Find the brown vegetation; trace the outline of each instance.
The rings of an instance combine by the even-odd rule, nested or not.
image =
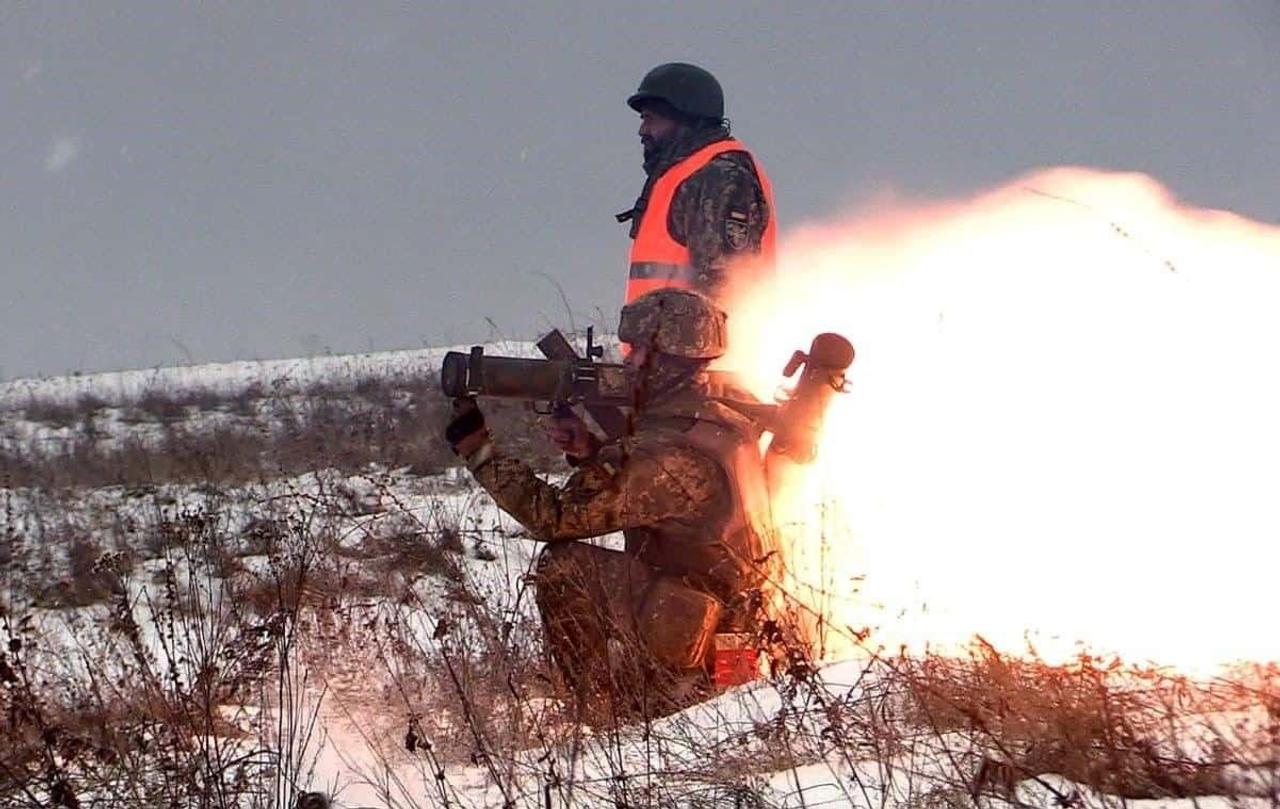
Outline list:
[[[1056,778],[1125,798],[1257,795],[1280,803],[1280,671],[1263,667],[1207,683],[1083,656],[1068,667],[1008,656],[979,643],[969,657],[870,658],[858,682],[833,685],[794,643],[779,651],[784,664],[760,691],[779,705],[756,723],[727,702],[703,706],[707,712],[627,728],[584,730],[545,656],[525,585],[514,590],[474,581],[466,556],[505,566],[505,538],[444,507],[407,507],[387,490],[370,463],[434,473],[454,462],[439,436],[447,405],[431,385],[410,387],[368,378],[344,387],[316,388],[306,397],[153,398],[135,409],[152,431],[110,444],[86,431],[64,453],[0,452],[0,571],[0,806],[121,806],[284,807],[315,786],[310,768],[318,710],[308,695],[323,694],[387,768],[409,766],[421,775],[411,796],[387,780],[384,794],[406,806],[459,805],[453,765],[483,769],[496,804],[772,807],[768,774],[824,762],[851,802],[916,807],[1026,805],[1028,785],[1042,789],[1057,807],[1083,806],[1086,796]],[[524,408],[494,406],[486,412],[501,440],[550,467],[558,462]],[[139,515],[117,513],[111,527],[95,529],[70,518],[81,488],[120,484]],[[319,468],[358,476],[303,493],[283,479]],[[102,405],[84,401],[67,413],[31,410],[47,423],[92,424]],[[271,480],[282,488],[246,505],[234,485]],[[188,504],[164,489],[175,482],[198,487],[201,505]],[[233,417],[209,427],[194,426],[187,417],[200,408]],[[1235,721],[1243,711],[1262,721]]]
[[[410,467],[416,474],[436,474],[455,462],[441,436],[448,406],[434,381],[398,385],[371,377],[347,386],[317,385],[295,398],[266,397],[260,387],[222,396],[206,389],[179,394],[151,390],[121,412],[125,424],[153,426],[156,432],[110,439],[93,419],[103,409],[100,400],[85,398],[73,406],[31,401],[24,411],[26,419],[64,428],[79,427],[71,438],[59,442],[59,449],[0,445],[0,484],[11,487],[88,488],[117,485],[130,487],[171,483],[200,483],[227,485],[289,477],[324,467],[354,474],[374,464],[390,467]],[[520,403],[494,402],[485,406],[492,428],[511,448],[536,461],[540,468],[550,468],[558,457],[541,435],[531,411]],[[220,411],[235,418],[204,421],[197,414]]]

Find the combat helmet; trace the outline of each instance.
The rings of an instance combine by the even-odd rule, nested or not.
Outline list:
[[[692,359],[713,359],[723,355],[727,347],[727,315],[701,294],[687,290],[672,288],[662,288],[644,294],[622,308],[618,334],[619,340],[632,346],[642,346],[659,353]]]
[[[724,118],[724,95],[718,80],[708,71],[693,64],[674,62],[660,65],[650,70],[643,78],[636,92],[627,99],[628,105],[639,112],[647,101],[663,101],[679,112],[692,117],[720,120]]]

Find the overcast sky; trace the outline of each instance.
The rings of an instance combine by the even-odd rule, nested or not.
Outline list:
[[[1280,3],[1275,0],[1154,0],[1150,2],[648,2],[620,3],[3,3],[0,14],[0,377],[459,343],[497,336],[525,337],[570,320],[556,285],[565,291],[574,319],[615,320],[625,278],[626,233],[611,215],[630,206],[643,180],[635,116],[623,103],[648,67],[667,60],[698,61],[720,77],[735,130],[759,155],[775,183],[782,227],[827,217],[888,189],[930,198],[976,191],[1038,166],[1073,164],[1151,173],[1189,202],[1280,221]]]

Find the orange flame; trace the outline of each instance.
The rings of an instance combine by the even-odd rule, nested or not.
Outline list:
[[[848,395],[838,397],[829,414],[817,466],[783,502],[798,590],[837,625],[873,628],[872,642],[889,649],[955,648],[978,634],[1007,651],[1033,646],[1047,660],[1065,660],[1086,648],[1193,671],[1236,660],[1280,660],[1275,578],[1280,568],[1280,229],[1222,212],[1186,208],[1149,177],[1072,168],[1042,171],[966,201],[863,212],[837,224],[800,228],[784,244],[777,287],[746,294],[732,309],[732,366],[745,370],[758,394],[769,396],[788,354],[820,331],[840,331],[858,348]]]

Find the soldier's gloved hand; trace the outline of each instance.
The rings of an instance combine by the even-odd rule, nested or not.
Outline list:
[[[469,457],[481,447],[490,441],[489,433],[486,427],[484,415],[473,397],[458,397],[453,400],[451,419],[445,429],[445,437],[455,453],[465,459]]]
[[[546,427],[546,433],[553,444],[572,460],[584,460],[593,457],[598,449],[598,443],[584,422],[571,412],[565,413],[558,412],[552,415]]]

